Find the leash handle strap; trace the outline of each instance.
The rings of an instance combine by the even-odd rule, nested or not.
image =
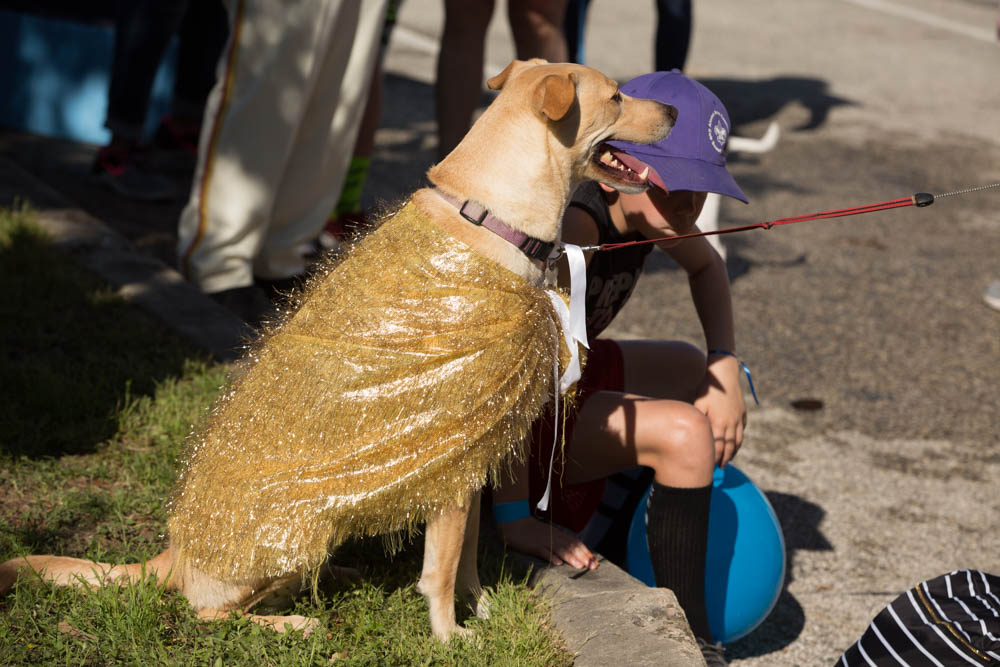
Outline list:
[[[778,219],[770,221],[735,227],[726,228],[713,231],[699,232],[681,235],[604,244],[584,247],[586,251],[612,250],[629,246],[664,241],[672,241],[698,237],[733,233],[757,229],[769,230],[771,227],[807,221],[828,219],[875,212],[903,207],[914,206],[924,207],[933,203],[933,196],[928,193],[918,193],[913,196],[867,205],[821,212]]]

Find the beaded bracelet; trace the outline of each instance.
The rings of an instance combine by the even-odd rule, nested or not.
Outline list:
[[[529,500],[525,499],[516,501],[494,504],[493,509],[494,518],[497,524],[502,524],[511,523],[531,516]]]
[[[709,355],[716,355],[729,356],[735,358],[738,362],[742,371],[745,373],[751,393],[756,405],[760,406],[753,382],[750,370],[746,363],[739,357],[735,354],[727,350],[721,349],[709,350]]]

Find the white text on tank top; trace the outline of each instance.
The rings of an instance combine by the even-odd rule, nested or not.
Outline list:
[[[635,284],[639,271],[625,271],[615,273],[606,279],[596,276],[589,276],[588,293],[588,300],[592,305],[587,318],[588,330],[602,330],[608,326],[630,295]]]

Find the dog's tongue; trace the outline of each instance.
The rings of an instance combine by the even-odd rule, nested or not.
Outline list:
[[[645,163],[629,154],[615,148],[611,147],[612,153],[617,160],[636,173],[640,174],[648,167],[649,171],[646,179],[665,190],[667,189],[665,185],[656,170]]]

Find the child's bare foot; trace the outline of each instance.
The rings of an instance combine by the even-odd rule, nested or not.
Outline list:
[[[552,524],[546,523],[533,517],[527,517],[520,520],[499,525],[499,531],[502,539],[509,548],[547,560],[554,565],[567,564],[578,569],[594,569],[598,567],[598,562],[595,556],[579,538]]]

